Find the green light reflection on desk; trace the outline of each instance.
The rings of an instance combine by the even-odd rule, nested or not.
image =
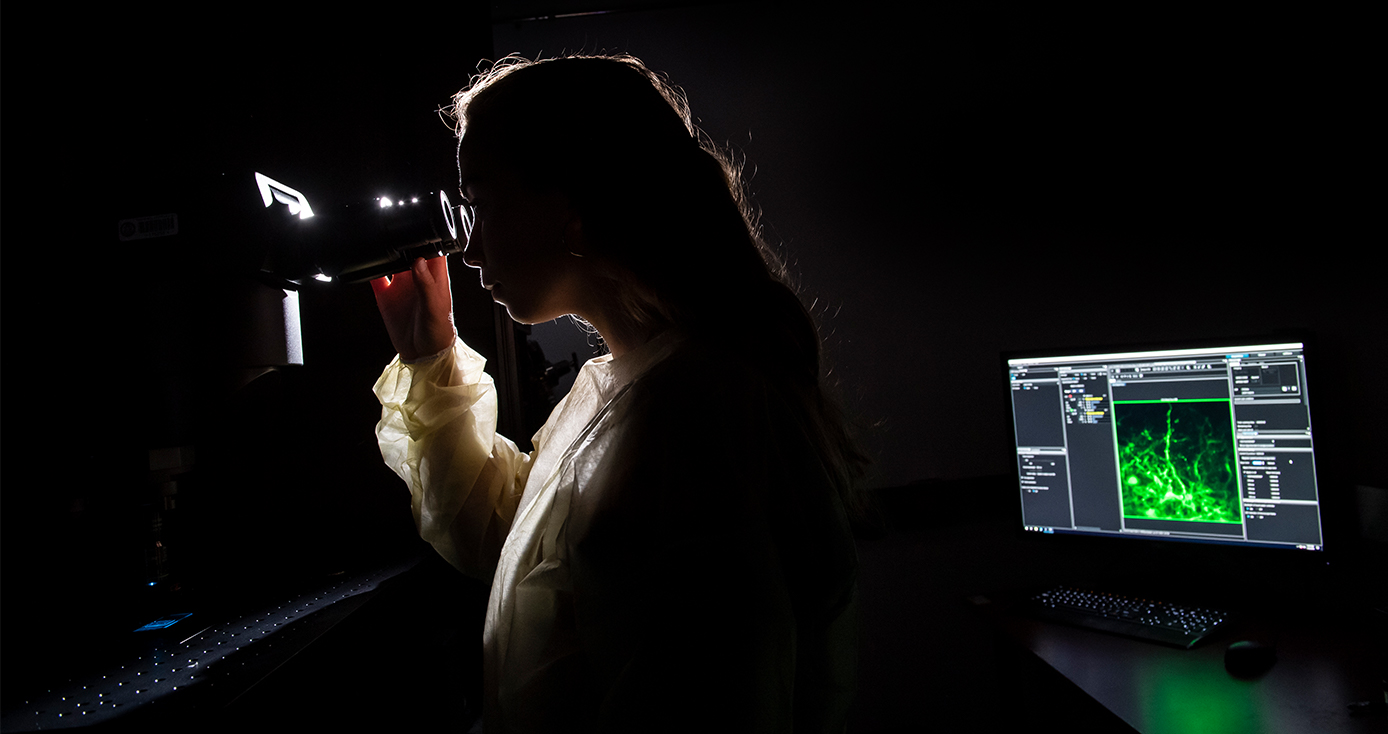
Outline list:
[[[1182,732],[1222,732],[1267,731],[1256,683],[1232,678],[1221,665],[1208,657],[1188,656],[1180,659],[1168,657],[1149,658],[1135,671],[1137,690],[1141,691],[1143,722],[1162,722],[1163,731]]]

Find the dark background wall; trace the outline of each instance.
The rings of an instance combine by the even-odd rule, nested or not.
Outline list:
[[[785,248],[827,338],[832,371],[878,463],[873,484],[883,486],[1011,472],[997,359],[1002,350],[1269,333],[1291,329],[1310,331],[1321,350],[1311,376],[1324,426],[1350,438],[1341,469],[1363,484],[1386,481],[1371,448],[1384,438],[1382,397],[1369,387],[1384,356],[1381,301],[1366,251],[1368,194],[1360,176],[1370,155],[1364,94],[1368,53],[1353,18],[1185,9],[1066,11],[1009,3],[940,4],[905,10],[899,4],[869,2],[816,10],[789,3],[732,3],[496,23],[495,53],[528,56],[608,51],[633,53],[683,87],[705,132],[744,154],[769,237]],[[691,267],[706,267],[715,293],[718,263],[699,263],[691,252]]]

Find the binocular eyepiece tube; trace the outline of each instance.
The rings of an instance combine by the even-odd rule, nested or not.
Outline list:
[[[415,259],[462,252],[471,230],[471,213],[465,206],[454,206],[444,190],[402,199],[382,198],[316,212],[302,193],[256,172],[256,181],[271,224],[263,230],[270,241],[264,270],[291,282],[309,278],[356,283],[409,270]]]

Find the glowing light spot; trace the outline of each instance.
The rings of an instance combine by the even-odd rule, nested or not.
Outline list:
[[[271,207],[276,201],[287,206],[291,214],[302,219],[312,218],[314,215],[307,199],[303,194],[256,171],[254,175],[265,207]]]

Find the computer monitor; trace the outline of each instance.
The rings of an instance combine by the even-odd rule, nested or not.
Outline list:
[[[1141,539],[1279,549],[1316,555],[1325,551],[1304,343],[1299,341],[1232,340],[1203,346],[1169,345],[1151,349],[1101,349],[1019,353],[1004,356],[1013,422],[1023,528],[1032,533]]]

